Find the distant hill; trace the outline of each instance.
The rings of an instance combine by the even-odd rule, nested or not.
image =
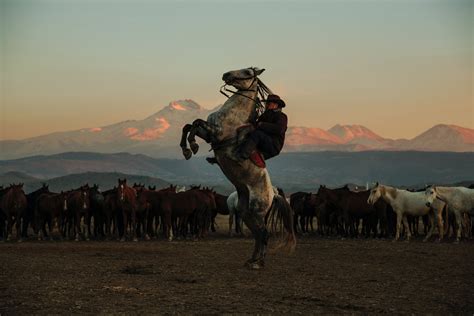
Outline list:
[[[77,174],[73,174],[49,179],[38,179],[30,177],[31,181],[20,181],[21,178],[25,179],[30,176],[17,172],[16,173],[16,178],[12,177],[12,172],[0,174],[0,185],[8,186],[11,183],[25,182],[24,190],[28,193],[37,189],[44,183],[48,184],[51,191],[56,191],[67,190],[75,188],[87,183],[90,185],[97,183],[102,190],[106,190],[112,188],[117,185],[118,178],[126,178],[129,185],[133,185],[133,183],[142,183],[142,184],[155,186],[159,188],[167,187],[170,183],[161,179],[145,176],[124,174],[124,173],[113,172],[109,173],[89,172]]]
[[[267,164],[273,183],[289,191],[295,191],[301,189],[315,188],[321,184],[336,186],[352,183],[363,185],[377,181],[398,186],[419,186],[425,184],[437,183],[442,184],[474,180],[474,153],[397,151],[365,151],[363,152],[328,152],[284,153],[268,161]],[[211,185],[226,190],[231,190],[232,187],[219,168],[208,164],[203,157],[194,157],[188,161],[181,159],[157,159],[142,155],[135,155],[126,153],[108,154],[86,153],[66,153],[48,156],[38,156],[20,159],[0,161],[0,174],[13,171],[25,173],[39,179],[54,178],[79,173],[94,172],[99,174],[108,173],[120,173],[157,178],[167,182],[184,185],[199,184]],[[115,183],[118,176],[114,174],[109,183]]]
[[[96,127],[89,127],[71,131],[58,132],[20,140],[6,140],[0,141],[0,159],[12,159],[36,155],[48,155],[66,152],[96,152],[105,153],[126,152],[145,155],[157,158],[181,158],[181,151],[178,145],[181,137],[182,127],[198,118],[206,119],[209,114],[220,108],[208,109],[204,108],[191,99],[172,101],[155,113],[141,120],[127,120],[106,126]],[[412,139],[403,139],[395,140],[382,137],[363,125],[343,125],[338,124],[327,130],[315,127],[306,127],[292,126],[288,128],[285,145],[283,150],[287,152],[342,151],[403,150],[474,152],[474,129],[460,126],[439,124]],[[199,155],[203,155],[210,145],[204,144]],[[205,144],[202,140],[197,139],[200,143]]]

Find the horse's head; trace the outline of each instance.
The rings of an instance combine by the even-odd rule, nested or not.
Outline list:
[[[118,194],[121,201],[125,200],[124,199],[124,192],[127,186],[127,180],[124,178],[123,180],[119,178],[118,181]]]
[[[91,194],[93,192],[96,194],[101,193],[101,189],[100,191],[99,186],[100,185],[94,184],[90,190]]]
[[[253,88],[257,83],[257,77],[266,69],[260,69],[256,67],[243,68],[245,69],[235,70],[229,71],[223,74],[222,79],[226,85],[230,85],[234,87],[239,90],[249,90]]]
[[[427,199],[426,205],[427,207],[431,207],[431,206],[436,198],[437,198],[437,191],[435,186],[430,186],[432,187],[428,187],[425,191],[426,201]]]
[[[61,203],[63,207],[63,211],[67,211],[68,209],[68,204],[67,202],[68,198],[68,194],[70,194],[66,191],[61,191],[60,195],[59,193],[59,198]]]
[[[90,192],[90,188],[88,184],[81,186],[77,191],[79,192],[80,196],[79,198],[81,202],[83,210],[84,209],[88,209],[89,207],[90,201],[89,196]]]
[[[18,183],[20,184],[11,184],[6,193],[9,197],[10,201],[14,202],[13,203],[13,207],[16,209],[23,208],[21,207],[26,207],[26,198],[25,194],[23,190],[23,183]]]
[[[367,202],[372,205],[376,203],[379,198],[380,198],[382,194],[383,186],[381,185],[377,182],[375,186],[372,188],[369,196]]]

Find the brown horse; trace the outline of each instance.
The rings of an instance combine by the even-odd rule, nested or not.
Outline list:
[[[113,233],[119,239],[119,221],[117,209],[118,199],[118,190],[116,186],[114,188],[103,192],[104,200],[104,205],[103,209],[104,215],[105,232],[106,238],[110,239]],[[114,227],[112,231],[112,223]]]
[[[37,200],[34,213],[35,215],[35,232],[38,236],[38,240],[42,240],[43,238],[48,236],[45,225],[48,224],[50,236],[55,225],[54,224],[56,221],[61,237],[64,235],[65,223],[68,209],[67,198],[68,194],[66,192],[56,193],[47,192],[40,195]],[[49,237],[52,239],[52,236]]]
[[[220,194],[216,192],[212,192],[214,193],[214,198],[216,206],[215,210],[212,212],[211,219],[211,231],[214,232],[216,231],[215,226],[215,219],[217,215],[218,214],[225,215],[229,215],[229,210],[227,202],[228,196]],[[240,229],[240,224],[239,227]]]
[[[27,208],[25,212],[25,215],[23,219],[23,223],[22,234],[23,238],[27,238],[28,236],[28,225],[30,224],[34,226],[35,222],[34,217],[35,207],[37,203],[38,198],[44,193],[49,193],[49,187],[47,184],[43,183],[41,188],[37,190],[26,195],[27,199]],[[35,227],[31,228],[35,231]]]
[[[77,189],[67,192],[67,199],[69,218],[70,219],[69,226],[70,229],[72,224],[74,225],[75,238],[76,242],[80,240],[81,228],[81,222],[83,218],[85,224],[90,224],[90,208],[89,187],[87,184]],[[84,230],[85,239],[89,240],[90,225],[88,228]]]
[[[129,219],[130,217],[131,231],[133,241],[138,241],[137,237],[136,222],[136,213],[137,203],[136,198],[137,194],[135,189],[127,185],[127,179],[118,179],[117,200],[118,213],[122,215],[123,223],[123,233],[121,237],[121,241],[125,241],[126,233],[128,229]]]
[[[12,230],[14,222],[16,222],[16,227],[17,241],[22,242],[21,226],[22,222],[21,221],[24,217],[27,205],[27,201],[26,196],[23,190],[23,183],[15,185],[15,184],[10,185],[3,193],[0,199],[0,210],[4,213],[3,217],[6,218],[7,223],[7,227],[6,231],[7,241],[9,240],[12,234]]]
[[[212,218],[212,213],[216,212],[217,208],[215,198],[215,192],[211,189],[206,187],[201,189],[200,186],[192,189],[188,191],[196,190],[200,195],[200,205],[196,208],[189,221],[193,235],[199,238],[204,238],[207,234],[209,230]],[[185,227],[183,232],[186,233]]]
[[[164,215],[162,211],[162,205],[161,207],[162,199],[168,194],[172,194],[176,193],[176,186],[172,185],[168,187],[157,191],[153,190],[141,190],[137,191],[137,207],[141,209],[147,209],[148,213],[147,222],[147,229],[146,231],[148,236],[157,236],[158,232],[159,218],[162,217],[162,223],[164,223]],[[153,229],[153,223],[155,224]],[[163,227],[164,231],[166,229]]]

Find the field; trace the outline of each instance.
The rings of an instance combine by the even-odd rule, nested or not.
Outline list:
[[[445,243],[422,243],[419,239],[409,243],[370,239],[327,239],[316,237],[299,237],[296,252],[290,255],[282,253],[269,254],[264,271],[249,271],[242,266],[253,246],[251,238],[229,238],[221,231],[202,241],[163,241],[137,242],[48,242],[0,243],[0,314],[45,314],[86,313],[90,314],[145,313],[200,313],[210,314],[233,313],[290,313],[294,314],[321,313],[367,313],[464,314],[471,315],[474,311],[474,241],[464,241],[459,244]]]

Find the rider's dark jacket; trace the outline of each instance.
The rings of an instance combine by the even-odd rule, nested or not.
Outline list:
[[[278,154],[281,150],[284,144],[286,129],[287,131],[287,124],[288,120],[286,115],[279,109],[276,110],[266,110],[257,120],[257,130],[261,130],[270,137],[273,144],[274,152],[268,153],[270,157]]]

